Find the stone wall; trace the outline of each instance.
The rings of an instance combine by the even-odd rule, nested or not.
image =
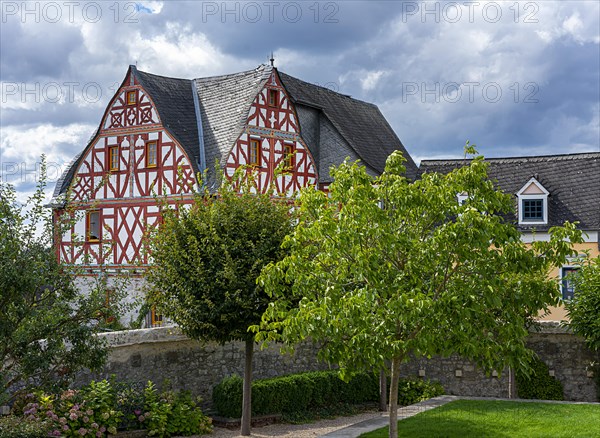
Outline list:
[[[531,333],[528,344],[549,367],[549,373],[563,383],[565,399],[576,401],[597,401],[595,379],[589,366],[591,362],[596,361],[600,362],[600,352],[594,354],[586,347],[583,339],[573,335],[556,323],[548,322],[543,324],[540,331]]]
[[[103,334],[111,346],[109,361],[102,373],[95,375],[81,374],[79,384],[94,378],[104,378],[114,374],[120,379],[143,383],[151,380],[160,386],[167,378],[174,389],[190,390],[195,394],[202,396],[206,403],[210,402],[213,387],[224,377],[234,374],[243,375],[244,344],[240,342],[230,343],[222,346],[212,343],[203,344],[186,338],[174,326]],[[532,333],[529,340],[530,345],[548,365],[552,373],[564,384],[566,400],[585,401],[596,401],[595,382],[587,368],[594,355],[586,349],[582,339],[572,335],[555,324],[544,324],[540,332]],[[418,359],[402,365],[402,375],[440,381],[448,394],[470,396],[509,397],[514,393],[514,383],[508,370],[488,376],[464,359],[454,356],[449,358]],[[256,349],[254,360],[254,378],[263,378],[306,371],[328,369],[327,365],[316,361],[316,349],[311,343],[299,345],[294,356],[280,354],[279,345],[272,345],[264,350]]]
[[[155,328],[108,333],[100,335],[106,338],[110,346],[110,352],[107,364],[102,372],[97,374],[81,373],[76,384],[82,384],[94,379],[107,378],[113,374],[120,380],[145,384],[148,380],[152,380],[160,389],[167,379],[174,390],[187,390],[202,397],[206,404],[210,402],[212,394],[212,388],[225,377],[234,374],[243,375],[245,348],[243,342],[233,342],[221,346],[215,343],[201,343],[190,339],[180,333],[176,327]],[[294,355],[281,354],[279,345],[273,344],[263,351],[256,347],[253,364],[255,378],[265,378],[306,371],[321,370],[330,368],[325,364],[316,361],[316,349],[309,343],[297,347]]]

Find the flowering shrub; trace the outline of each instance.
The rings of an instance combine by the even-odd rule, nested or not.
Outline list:
[[[110,434],[116,434],[118,430],[148,429],[148,436],[167,437],[174,435],[190,435],[211,432],[211,419],[205,416],[189,394],[184,392],[176,393],[171,390],[160,394],[150,381],[143,392],[134,385],[103,381],[93,382],[80,390],[67,390],[58,395],[52,395],[41,393],[31,393],[24,396],[15,404],[13,411],[23,416],[24,420],[32,424],[44,423],[44,430],[51,431],[43,436],[50,436],[72,438],[103,438]]]

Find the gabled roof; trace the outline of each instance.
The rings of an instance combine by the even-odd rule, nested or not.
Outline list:
[[[134,66],[130,66],[136,78],[154,102],[163,126],[168,129],[175,138],[184,148],[190,159],[193,168],[196,173],[199,169],[198,164],[200,156],[199,138],[192,88],[192,80],[160,76],[140,71]]]
[[[549,193],[548,200],[548,225],[534,226],[519,226],[524,230],[535,228],[542,231],[554,226],[562,225],[566,221],[580,221],[579,228],[585,230],[600,230],[600,153],[582,153],[575,154],[507,158],[497,158],[485,159],[489,164],[488,174],[501,190],[516,197],[517,193],[531,178],[535,178]],[[448,173],[454,169],[468,164],[470,160],[423,160],[420,164],[419,173],[429,172]]]
[[[383,173],[387,157],[396,150],[400,150],[406,159],[406,173],[408,178],[413,179],[417,176],[418,169],[414,162],[397,136],[377,106],[328,89],[306,82],[283,73],[278,72],[283,84],[295,103],[305,104],[320,109],[365,164],[371,167],[378,173]],[[339,156],[340,163],[347,157]]]
[[[130,66],[130,70],[140,84],[147,92],[155,105],[163,125],[185,149],[195,173],[207,168],[211,179],[216,161],[223,168],[229,152],[246,123],[252,101],[264,86],[274,68],[268,65],[261,65],[255,69],[238,73],[190,80],[161,76],[137,70],[136,66]],[[387,157],[396,150],[400,150],[407,160],[407,177],[414,179],[417,174],[417,168],[412,159],[376,105],[361,101],[278,72],[283,84],[293,101],[318,108],[330,122],[363,162],[378,173],[383,172]],[[57,184],[54,194],[55,199],[66,191],[73,178],[83,154],[79,154],[71,163]],[[329,148],[328,155],[340,164],[346,157],[336,144],[319,144],[318,147]]]
[[[268,79],[272,71],[272,66],[262,65],[255,69],[234,74],[195,79],[194,81],[199,100],[200,116],[201,116],[207,167],[210,173],[214,168],[215,161],[218,161],[220,166],[224,166],[227,156],[235,141],[242,131],[247,119],[251,104]]]

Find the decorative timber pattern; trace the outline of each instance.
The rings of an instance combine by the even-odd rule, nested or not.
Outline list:
[[[229,153],[225,169],[227,177],[232,177],[236,169],[241,166],[246,166],[257,171],[258,177],[258,190],[265,193],[270,187],[271,182],[275,184],[275,191],[282,195],[291,196],[301,188],[316,184],[317,178],[316,168],[312,157],[306,145],[300,136],[297,119],[293,105],[285,89],[274,70],[265,85],[252,102],[244,130]],[[276,177],[276,168],[281,170]]]

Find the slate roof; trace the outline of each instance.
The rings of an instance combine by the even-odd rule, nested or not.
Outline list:
[[[199,171],[198,164],[200,156],[200,150],[196,116],[192,88],[192,80],[166,77],[139,71],[135,66],[131,66],[135,76],[154,102],[162,123],[185,149],[191,161],[195,172]]]
[[[239,73],[205,78],[199,78],[194,80],[196,90],[198,95],[204,142],[206,161],[206,165],[210,174],[217,160],[220,166],[224,166],[229,152],[245,126],[251,103],[267,81],[273,68],[262,64],[256,69]]]
[[[497,158],[485,159],[489,164],[488,174],[501,190],[516,197],[516,193],[533,177],[549,192],[548,201],[548,225],[522,226],[518,227],[524,231],[534,229],[544,231],[553,226],[561,225],[566,221],[580,221],[579,228],[585,230],[600,230],[600,153],[582,153],[576,154],[508,158]],[[468,163],[470,160],[422,160],[419,169],[420,174],[427,172],[447,173]]]
[[[264,86],[274,68],[268,65],[261,65],[255,69],[233,74],[188,80],[161,76],[137,70],[136,66],[130,66],[132,72],[153,100],[163,124],[183,147],[190,158],[195,172],[201,171],[201,140],[203,144],[205,164],[211,179],[216,161],[223,168],[228,153],[244,127],[252,101]],[[414,180],[418,170],[412,159],[376,105],[358,100],[331,90],[308,83],[283,73],[277,72],[293,101],[317,107],[324,115],[365,164],[379,173],[383,172],[387,157],[395,150],[400,150],[406,158],[407,176]],[[66,192],[83,154],[79,154],[72,162],[57,184],[54,194],[54,199]],[[320,144],[319,147],[331,148],[330,153],[340,163],[346,158],[342,151],[337,150],[335,144]],[[202,139],[199,135],[198,116],[201,121]],[[192,89],[197,93],[198,114],[196,110],[195,98]]]
[[[396,150],[400,150],[407,160],[405,164],[407,177],[411,179],[415,179],[419,170],[401,142],[377,106],[328,89],[306,82],[283,73],[279,72],[280,77],[287,91],[295,102],[307,104],[320,109],[357,154],[363,162],[371,167],[379,173],[383,172],[387,157]],[[346,157],[340,156],[340,164]]]

